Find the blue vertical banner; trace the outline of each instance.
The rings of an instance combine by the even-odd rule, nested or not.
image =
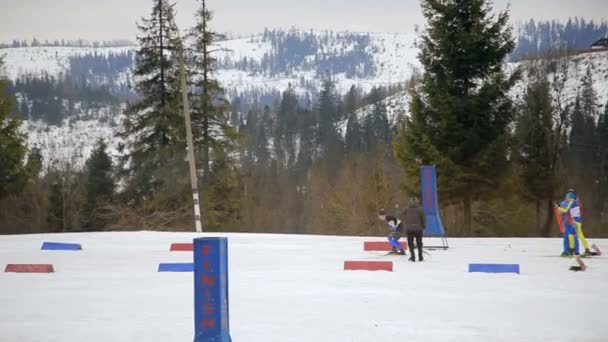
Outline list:
[[[195,238],[193,242],[194,264],[194,305],[195,333],[194,342],[231,342],[229,331],[229,307],[228,284],[228,253],[227,238]]]
[[[437,178],[435,166],[421,166],[422,205],[427,219],[426,225],[425,235],[432,236],[443,236],[445,232],[440,216],[438,203],[437,188]]]

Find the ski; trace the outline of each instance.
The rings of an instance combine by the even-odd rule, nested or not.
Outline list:
[[[544,255],[540,257],[546,257],[551,258],[549,257],[555,258],[574,259],[579,257],[587,259],[608,259],[608,257],[601,257],[601,255],[597,254],[593,254],[589,255],[570,255],[566,256],[558,255]]]

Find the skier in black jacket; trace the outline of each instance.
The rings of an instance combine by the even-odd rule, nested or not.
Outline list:
[[[400,220],[393,216],[388,215],[384,209],[381,209],[378,213],[378,218],[383,221],[386,221],[392,233],[388,237],[388,239],[392,249],[391,253],[406,255],[402,245],[398,240],[402,237],[404,230],[403,224]]]
[[[403,216],[407,238],[408,246],[410,246],[411,256],[409,260],[413,262],[416,261],[414,249],[414,239],[416,239],[416,246],[418,250],[419,261],[423,261],[423,245],[422,241],[423,231],[426,227],[426,216],[422,208],[418,203],[417,198],[411,198],[409,207],[405,209]]]

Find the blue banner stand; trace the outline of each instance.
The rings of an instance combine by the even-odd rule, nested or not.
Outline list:
[[[194,342],[231,342],[229,331],[229,307],[228,284],[228,253],[227,238],[195,238],[193,242],[194,264],[194,308],[195,330]]]
[[[421,166],[421,188],[423,210],[426,216],[426,228],[424,232],[424,236],[440,236],[442,244],[441,246],[424,246],[425,248],[432,249],[442,249],[447,250],[449,247],[443,224],[440,215],[438,201],[436,166]]]

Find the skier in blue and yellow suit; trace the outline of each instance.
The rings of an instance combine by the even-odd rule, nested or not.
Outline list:
[[[579,237],[585,249],[585,255],[589,255],[591,254],[588,243],[582,230],[582,221],[580,209],[576,194],[571,188],[567,193],[564,201],[562,201],[558,207],[559,212],[562,214],[562,218],[564,225],[564,249],[562,255],[566,255],[579,254],[579,242]]]

